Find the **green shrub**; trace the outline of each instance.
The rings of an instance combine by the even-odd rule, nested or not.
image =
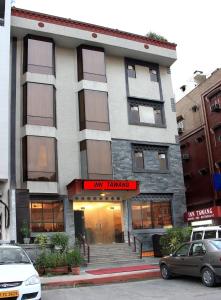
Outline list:
[[[45,263],[41,263],[41,266],[47,268],[53,268],[67,266],[68,264],[67,258],[67,254],[65,253],[62,254],[58,253],[49,253],[44,256],[43,255],[38,257],[40,262],[42,257],[43,258],[43,262]]]
[[[158,40],[161,41],[167,41],[165,42],[169,41],[164,37],[161,35],[154,33],[156,32],[151,32],[150,30],[150,32],[146,34],[146,36],[152,39]]]
[[[64,233],[56,233],[51,236],[51,244],[54,246],[60,247],[61,252],[63,252],[67,250],[69,239],[68,235]]]
[[[190,239],[192,228],[190,227],[175,227],[173,228],[167,229],[166,234],[161,237],[160,240],[160,244],[162,248],[162,251],[163,255],[168,255],[172,253],[178,248],[185,242],[189,241]]]
[[[23,221],[20,231],[23,237],[24,238],[28,238],[30,235],[30,231],[27,221]]]
[[[39,234],[35,237],[35,241],[34,241],[37,245],[38,243],[41,249],[45,249],[46,245],[48,241],[48,239],[47,235],[43,234]]]
[[[72,249],[74,250],[69,250],[67,253],[67,260],[68,266],[72,267],[73,266],[80,266],[84,261],[84,260],[79,250],[80,249]]]

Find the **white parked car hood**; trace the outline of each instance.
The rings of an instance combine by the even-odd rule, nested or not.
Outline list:
[[[0,283],[5,282],[11,282],[22,281],[26,280],[30,277],[36,274],[37,275],[38,274],[32,264],[10,264],[6,265],[0,265]]]

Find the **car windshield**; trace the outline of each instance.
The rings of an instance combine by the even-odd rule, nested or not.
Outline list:
[[[0,247],[0,265],[7,264],[29,264],[31,263],[25,252],[20,248],[4,247]]]
[[[221,240],[213,240],[215,241],[210,241],[210,242],[217,250],[221,250]]]

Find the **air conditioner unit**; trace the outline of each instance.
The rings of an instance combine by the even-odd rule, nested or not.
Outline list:
[[[214,112],[219,112],[221,109],[221,104],[217,103],[216,103],[212,105],[211,106],[211,111]]]
[[[182,154],[182,159],[185,160],[189,160],[190,159],[190,155],[188,153],[186,154]]]

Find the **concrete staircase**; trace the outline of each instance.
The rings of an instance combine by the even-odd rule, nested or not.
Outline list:
[[[115,244],[102,244],[90,245],[90,262],[88,266],[97,265],[104,265],[121,264],[121,265],[130,263],[131,264],[135,263],[137,264],[142,261],[139,257],[138,253],[133,252],[133,248],[128,246],[128,244],[124,243],[117,243]]]

